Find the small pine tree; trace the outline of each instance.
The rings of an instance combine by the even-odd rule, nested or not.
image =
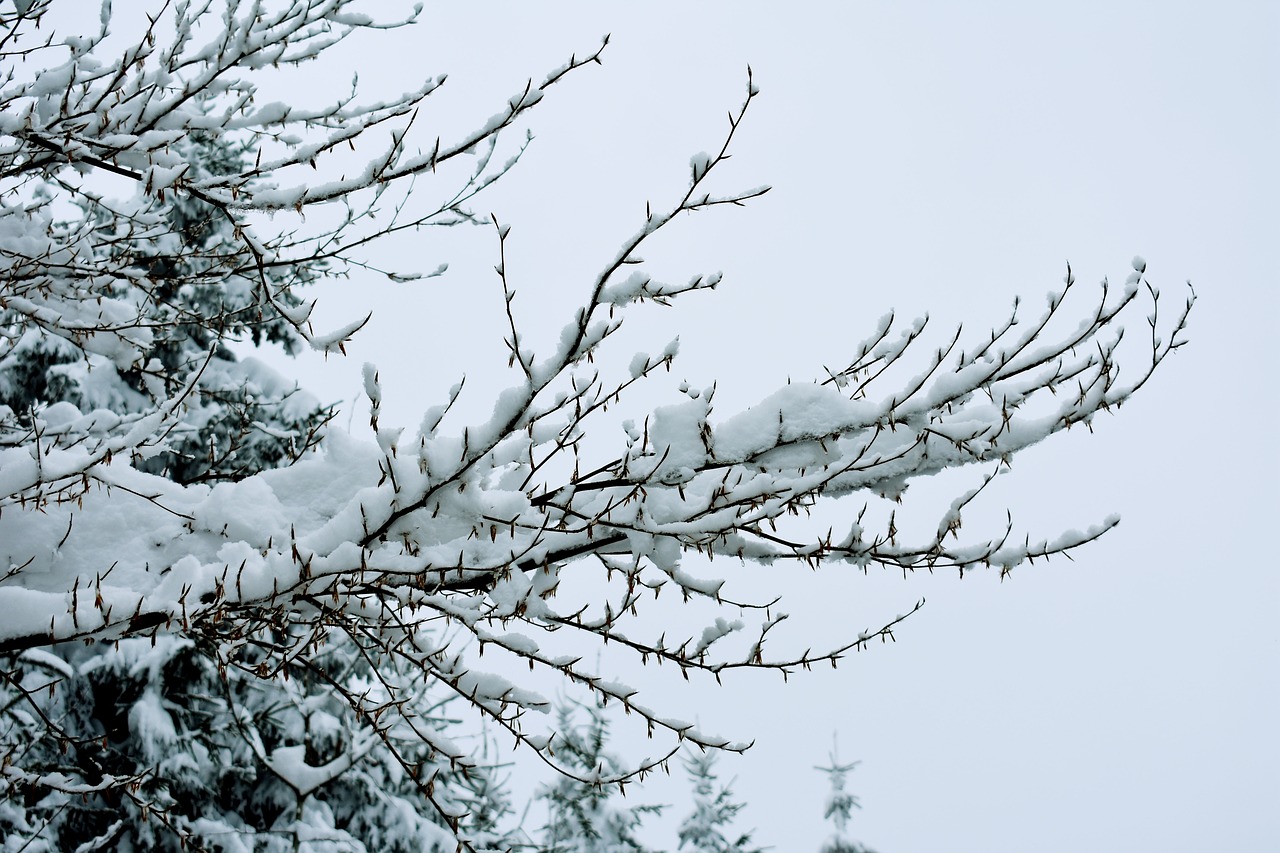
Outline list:
[[[492,743],[486,736],[478,755],[481,771],[459,774],[456,781],[460,799],[465,803],[468,813],[467,821],[469,842],[478,853],[509,853],[514,850],[531,849],[532,843],[527,834],[518,828],[508,827],[507,820],[515,814],[507,784],[509,777],[504,774],[510,764],[489,764]]]
[[[684,765],[693,787],[693,810],[683,821],[679,829],[679,850],[689,849],[692,853],[762,853],[762,849],[751,845],[751,832],[743,833],[731,842],[725,833],[745,804],[733,801],[730,788],[732,783],[720,785],[715,770],[716,754],[711,752],[691,752],[685,757]]]
[[[552,742],[553,752],[571,776],[562,776],[541,789],[538,796],[548,804],[549,816],[541,841],[541,853],[649,853],[650,849],[639,841],[637,834],[646,816],[660,812],[662,807],[657,805],[626,806],[617,801],[623,794],[623,763],[607,750],[609,723],[600,704],[583,704],[565,700],[558,707],[558,731]],[[580,724],[577,720],[578,709],[586,711],[587,722]]]
[[[845,764],[839,763],[837,746],[833,742],[833,749],[830,755],[830,766],[814,768],[828,775],[830,786],[830,791],[825,806],[824,817],[834,823],[835,831],[821,846],[820,853],[875,853],[872,850],[849,838],[847,834],[847,827],[854,808],[861,808],[858,798],[845,790],[846,775],[861,762],[856,761]]]

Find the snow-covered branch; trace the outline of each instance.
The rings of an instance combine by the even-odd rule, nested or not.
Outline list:
[[[689,183],[647,213],[590,281],[551,352],[533,352],[515,311],[519,276],[505,253],[509,227],[495,218],[497,271],[506,309],[492,327],[508,349],[514,384],[492,394],[492,416],[464,425],[452,406],[462,389],[426,413],[416,435],[380,423],[382,390],[375,367],[364,371],[372,412],[369,441],[326,428],[333,412],[265,365],[230,354],[233,339],[339,351],[367,316],[326,335],[313,332],[300,286],[368,264],[354,252],[407,227],[478,220],[464,205],[512,165],[489,166],[500,136],[568,74],[600,60],[602,47],[528,83],[480,127],[414,150],[416,119],[443,76],[389,102],[361,103],[354,92],[320,108],[257,103],[253,78],[263,68],[298,65],[376,23],[348,0],[263,4],[231,1],[219,17],[208,3],[174,3],[120,56],[105,57],[109,5],[97,34],[18,49],[49,9],[36,2],[0,19],[0,442],[0,642],[7,709],[41,708],[29,677],[33,658],[77,645],[168,639],[195,650],[228,689],[220,707],[254,757],[307,808],[308,798],[384,746],[453,833],[466,811],[433,791],[438,765],[410,758],[409,740],[467,770],[467,753],[423,724],[422,696],[438,690],[580,782],[619,783],[664,763],[684,740],[712,750],[746,748],[643,704],[634,688],[606,677],[585,651],[609,642],[635,658],[713,675],[745,667],[791,673],[890,637],[907,613],[819,650],[784,632],[785,580],[753,602],[725,590],[734,561],[863,570],[1010,569],[1096,541],[1117,519],[1038,540],[1008,523],[974,539],[961,539],[962,514],[1024,449],[1122,406],[1182,343],[1194,295],[1168,320],[1140,258],[1122,287],[1083,293],[1071,271],[1029,322],[1015,309],[984,335],[944,334],[934,347],[924,319],[896,333],[893,315],[881,319],[844,367],[779,389],[732,417],[714,415],[714,386],[652,411],[633,409],[617,447],[599,433],[606,407],[628,407],[633,389],[677,358],[675,341],[610,375],[606,357],[629,310],[717,287],[718,273],[666,284],[647,274],[640,250],[692,211],[752,201],[768,187],[733,191],[715,183],[759,91],[749,71],[745,96],[712,152],[692,157]],[[555,756],[556,732],[533,721],[551,706],[538,687],[548,676],[633,712],[667,741],[650,760],[591,779]],[[232,680],[302,676],[350,718],[299,697],[293,712],[326,728],[267,742]],[[983,475],[915,540],[900,532],[896,505],[882,526],[866,520],[866,503],[901,503],[911,481],[971,465]],[[486,151],[441,204],[418,209],[406,191],[415,179],[445,180],[445,164],[474,150]],[[1120,371],[1124,318],[1148,303],[1150,334],[1133,373]],[[852,504],[842,528],[815,534],[803,517],[825,498]],[[114,782],[67,782],[15,769],[10,782],[74,793]],[[136,192],[126,200],[109,199],[94,181],[96,171],[128,179]],[[304,213],[324,203],[344,211],[337,225],[308,230]],[[334,176],[339,148],[368,149],[363,170]],[[57,720],[22,719],[72,743]],[[391,219],[374,219],[385,194],[399,192]],[[335,670],[330,656],[340,646],[353,665]],[[585,605],[569,589],[603,589]],[[721,559],[716,572],[689,554]],[[661,606],[661,630],[644,617]],[[512,661],[535,673],[521,683]],[[505,661],[484,671],[486,652]]]

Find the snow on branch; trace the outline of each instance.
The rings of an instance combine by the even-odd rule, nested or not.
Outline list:
[[[221,357],[222,343],[242,336],[335,351],[368,319],[317,335],[295,287],[360,263],[352,251],[404,227],[477,220],[463,205],[510,167],[487,167],[498,137],[564,77],[600,59],[602,47],[525,86],[479,128],[410,152],[416,118],[443,77],[391,101],[360,105],[352,94],[318,110],[254,102],[254,71],[300,64],[374,22],[343,0],[312,0],[275,12],[233,1],[216,27],[195,3],[171,7],[169,44],[148,34],[115,58],[100,56],[106,32],[67,40],[63,62],[8,82],[0,101],[0,399],[18,400],[16,364],[40,363],[50,382],[80,382],[79,403],[34,394],[0,411],[0,661],[68,644],[174,634],[194,639],[220,666],[268,675],[314,671],[327,637],[341,634],[374,665],[378,690],[330,685],[370,726],[345,755],[313,765],[296,745],[255,746],[262,761],[303,798],[360,760],[370,745],[414,726],[399,672],[438,686],[556,767],[554,738],[533,722],[550,704],[533,686],[548,675],[625,708],[669,740],[656,757],[603,781],[620,782],[664,763],[683,740],[716,750],[747,748],[644,706],[633,688],[598,673],[585,651],[605,642],[688,675],[754,667],[789,674],[889,638],[908,613],[817,651],[783,638],[785,573],[761,601],[740,600],[693,555],[831,568],[998,570],[1069,552],[1102,536],[1117,520],[1039,540],[1008,524],[974,540],[961,539],[962,514],[994,474],[1027,447],[1121,407],[1182,343],[1194,293],[1168,318],[1139,258],[1125,286],[1083,293],[1072,272],[1030,321],[1015,309],[986,335],[952,334],[931,345],[924,319],[894,336],[894,315],[881,318],[844,368],[776,390],[736,416],[713,417],[714,387],[628,420],[622,445],[611,451],[595,430],[607,406],[626,406],[633,388],[677,357],[677,344],[636,356],[616,378],[599,366],[628,310],[647,300],[667,304],[720,283],[718,273],[670,285],[649,277],[639,250],[689,212],[757,199],[768,187],[732,191],[713,186],[759,90],[749,72],[745,96],[712,153],[693,156],[688,186],[647,213],[592,280],[551,352],[533,353],[512,310],[518,278],[504,252],[509,229],[495,218],[497,273],[507,312],[493,326],[507,345],[515,384],[494,394],[491,418],[459,425],[451,398],[428,412],[415,436],[378,425],[383,390],[371,365],[364,386],[373,406],[370,441],[323,429],[329,416],[266,368]],[[970,465],[983,472],[983,485],[956,498],[928,536],[908,541],[892,513],[881,529],[851,510],[844,530],[815,536],[797,519],[822,499],[901,502],[910,481]],[[462,152],[486,148],[480,165],[443,206],[417,211],[404,196],[391,220],[372,218],[382,194],[431,177]],[[328,157],[387,128],[391,138],[356,175],[327,178]],[[1122,319],[1147,302],[1151,334],[1136,368],[1120,369]],[[212,436],[199,401],[214,398],[244,409],[242,432]],[[103,199],[84,177],[98,169],[131,179],[138,193],[126,202]],[[0,18],[5,62],[19,62],[13,36],[31,31],[39,13]],[[320,203],[347,211],[338,227],[308,232],[301,216]],[[486,651],[533,670],[529,684],[479,668]],[[192,328],[199,354],[165,361],[157,343]],[[299,221],[272,233],[259,211],[293,211]],[[566,591],[595,584],[606,591],[584,606]],[[271,463],[234,467],[252,445]],[[55,196],[82,212],[68,221],[52,211]],[[291,425],[254,414],[264,399]],[[466,756],[445,742],[430,745],[453,762]],[[217,282],[217,308],[196,297]],[[662,631],[643,616],[663,607]],[[175,478],[177,464],[200,465]]]

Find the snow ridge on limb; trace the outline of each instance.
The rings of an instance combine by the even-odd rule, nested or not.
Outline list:
[[[367,744],[380,740],[455,832],[463,817],[403,747],[405,732],[464,768],[467,754],[416,720],[412,703],[430,683],[579,783],[620,785],[666,763],[684,741],[710,750],[747,748],[642,704],[636,690],[584,662],[583,644],[615,643],[638,659],[712,675],[747,667],[789,674],[889,638],[906,613],[830,648],[772,654],[766,647],[785,620],[778,596],[757,602],[735,600],[721,578],[701,576],[680,561],[688,552],[773,564],[1007,571],[1026,561],[1068,552],[1099,537],[1115,520],[1045,541],[1015,534],[1012,519],[990,538],[960,542],[962,515],[983,487],[957,497],[923,541],[905,541],[892,514],[883,530],[866,529],[860,512],[844,532],[813,537],[791,523],[823,497],[900,500],[912,479],[976,463],[991,475],[1023,449],[1124,403],[1180,345],[1194,295],[1167,325],[1152,285],[1149,356],[1136,378],[1120,379],[1120,320],[1141,298],[1145,261],[1118,295],[1106,287],[1068,332],[1057,330],[1074,276],[1029,326],[1013,315],[970,345],[958,329],[904,381],[896,373],[926,337],[924,320],[892,339],[893,316],[885,317],[843,370],[778,390],[735,418],[713,420],[714,390],[682,389],[686,399],[626,423],[622,450],[606,453],[588,427],[677,355],[677,345],[634,357],[618,379],[598,366],[629,309],[716,287],[719,275],[693,276],[686,285],[660,284],[644,273],[641,247],[688,212],[752,201],[768,187],[721,193],[711,186],[758,91],[748,68],[747,93],[715,153],[694,156],[688,185],[666,205],[647,205],[642,222],[588,283],[556,346],[539,355],[520,332],[516,283],[505,249],[510,228],[493,218],[505,315],[496,319],[509,350],[513,384],[493,397],[492,416],[460,425],[450,400],[428,411],[416,436],[379,424],[382,390],[372,365],[363,374],[372,409],[370,443],[332,431],[319,452],[293,455],[283,467],[180,484],[147,471],[144,462],[164,450],[201,374],[194,360],[174,377],[140,358],[163,325],[111,290],[121,282],[182,306],[160,286],[176,244],[167,215],[174,199],[194,200],[232,229],[228,238],[205,246],[204,276],[231,274],[247,298],[225,317],[177,311],[182,321],[211,323],[210,353],[225,328],[257,307],[287,323],[286,339],[337,351],[360,319],[335,337],[312,333],[309,304],[291,293],[309,270],[345,271],[354,249],[405,227],[476,220],[464,204],[505,170],[488,168],[497,133],[538,102],[548,87],[601,54],[572,59],[535,88],[531,82],[480,130],[408,155],[412,119],[439,80],[393,102],[359,107],[352,96],[319,111],[253,104],[248,70],[311,58],[365,23],[340,0],[296,4],[297,15],[266,14],[232,1],[217,34],[186,4],[174,6],[175,44],[158,48],[146,37],[120,59],[89,64],[98,37],[75,41],[70,65],[4,92],[0,234],[5,253],[1,365],[36,328],[59,340],[58,358],[141,375],[145,414],[127,417],[59,405],[0,410],[0,557],[0,654],[11,655],[80,640],[107,642],[175,634],[191,639],[220,666],[271,678],[301,671],[324,681],[323,655],[340,636],[368,666],[366,690],[335,679],[328,686],[366,727],[347,755],[311,764],[290,747],[260,744],[259,759],[299,796],[360,761]],[[557,758],[555,736],[536,722],[551,703],[531,686],[547,675],[637,715],[664,743],[652,758],[596,775]],[[477,147],[480,165],[442,206],[422,212],[399,198],[391,221],[371,215],[385,194]],[[249,160],[220,174],[196,175],[172,154],[178,135],[201,130],[244,140]],[[397,129],[356,178],[299,183],[288,175],[320,169],[335,146],[389,122]],[[323,201],[347,205],[343,226],[316,235],[302,226],[264,237],[254,211],[302,211]],[[98,168],[137,182],[140,199],[121,209],[95,198],[74,176]],[[43,202],[46,183],[72,195],[117,229],[54,223]],[[529,682],[480,668],[486,651],[534,671]],[[670,587],[661,633],[642,617]],[[571,596],[586,581],[606,589],[584,605]],[[158,247],[144,260],[112,245]],[[202,91],[217,95],[207,110],[187,106]]]

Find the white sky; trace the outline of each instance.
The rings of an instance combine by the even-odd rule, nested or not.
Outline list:
[[[632,348],[656,351],[677,332],[683,343],[675,374],[700,387],[719,381],[717,413],[726,417],[783,382],[837,365],[890,307],[905,321],[928,310],[943,332],[961,320],[976,335],[999,321],[1015,293],[1037,308],[1071,261],[1083,286],[1126,276],[1132,255],[1143,255],[1172,312],[1190,278],[1200,296],[1187,346],[1123,412],[1031,451],[986,496],[964,531],[982,538],[1009,506],[1022,528],[1045,537],[1122,512],[1124,523],[1074,560],[1024,567],[1002,585],[995,576],[897,578],[775,569],[751,577],[795,601],[792,647],[820,646],[882,622],[927,596],[928,606],[898,631],[898,642],[782,686],[776,676],[736,677],[716,691],[661,672],[646,703],[756,745],[744,759],[723,761],[761,841],[782,852],[814,850],[830,830],[821,817],[830,735],[839,730],[842,759],[862,759],[849,788],[863,799],[852,833],[883,853],[970,849],[1000,851],[1265,850],[1280,846],[1280,648],[1275,620],[1280,592],[1269,536],[1277,511],[1275,299],[1280,5],[1268,2],[1075,3],[1054,11],[1029,3],[622,4],[428,4],[422,26],[345,46],[333,80],[358,69],[366,95],[394,94],[442,71],[451,79],[419,124],[451,136],[482,122],[524,83],[613,33],[603,66],[576,73],[529,120],[537,137],[520,165],[476,205],[513,226],[508,261],[520,314],[535,342],[556,334],[595,270],[642,221],[645,200],[672,199],[684,189],[690,155],[720,144],[727,111],[740,104],[749,62],[764,93],[745,122],[724,190],[769,183],[776,189],[751,207],[693,216],[646,254],[655,270],[676,279],[722,268],[723,288],[635,318]],[[448,277],[395,287],[365,277],[324,289],[320,315],[333,322],[373,309],[374,317],[345,362],[299,365],[304,384],[326,400],[352,397],[363,360],[376,361],[384,378],[384,422],[412,424],[465,371],[477,415],[503,381],[502,321],[491,231],[440,231],[392,246],[380,261],[425,272],[448,260]],[[324,69],[309,69],[289,96],[307,104],[333,96]],[[924,495],[923,525],[936,501],[973,484],[977,471]],[[638,795],[684,808],[678,785]],[[675,399],[655,390],[632,414]]]

